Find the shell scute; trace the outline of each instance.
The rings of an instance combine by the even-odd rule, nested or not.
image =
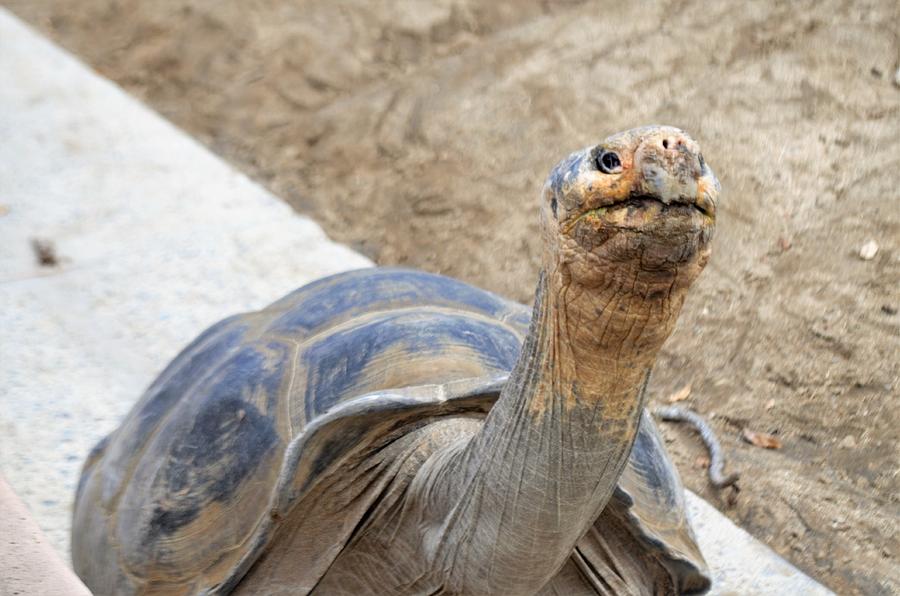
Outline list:
[[[295,291],[270,306],[267,310],[283,313],[272,320],[267,329],[270,333],[292,337],[303,337],[363,314],[418,306],[423,304],[468,310],[495,317],[507,311],[510,303],[494,295],[454,279],[418,271],[388,268],[354,271],[323,279]]]
[[[92,453],[84,470],[81,485],[93,470],[91,464],[96,461],[101,462],[101,468],[98,472],[103,479],[102,499],[105,506],[110,506],[120,492],[122,482],[128,478],[124,473],[129,467],[129,461],[142,450],[156,428],[194,383],[202,379],[241,345],[248,327],[238,315],[219,322],[205,331],[185,348],[163,371],[145,393],[113,436],[107,437],[102,443],[109,447],[100,459],[100,453]]]
[[[389,388],[397,388],[478,376],[511,369],[519,353],[521,338],[495,321],[480,320],[470,315],[423,308],[390,311],[354,326],[331,333],[305,347],[301,356],[301,367],[307,371],[304,400],[307,421],[325,413],[344,398]]]
[[[279,397],[295,346],[259,339],[237,348],[191,389],[191,399],[179,401],[168,413],[168,419],[148,441],[123,490],[117,513],[116,535],[122,557],[130,572],[137,577],[162,576],[168,580],[178,580],[188,572],[198,572],[212,565],[222,552],[239,546],[258,524],[260,504],[269,500],[280,457],[288,438],[279,431]],[[200,534],[204,535],[203,541],[189,539]]]

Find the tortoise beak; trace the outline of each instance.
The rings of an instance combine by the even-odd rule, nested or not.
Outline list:
[[[703,158],[698,144],[685,133],[676,129],[667,128],[647,135],[635,151],[633,165],[636,174],[631,196],[653,197],[668,206],[674,203],[688,204],[695,207],[709,218],[715,219],[720,185],[714,174]]]

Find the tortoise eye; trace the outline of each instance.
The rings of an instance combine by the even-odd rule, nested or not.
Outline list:
[[[615,152],[609,151],[603,151],[596,160],[599,170],[605,173],[610,174],[619,172],[622,168],[620,158]]]

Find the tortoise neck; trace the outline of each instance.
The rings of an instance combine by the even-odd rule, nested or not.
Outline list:
[[[456,446],[432,462],[431,479],[450,495],[451,508],[443,524],[437,563],[453,570],[453,587],[477,593],[526,593],[537,590],[554,576],[608,501],[630,452],[643,406],[646,383],[655,355],[671,328],[663,308],[637,303],[639,296],[628,293],[641,286],[641,280],[611,280],[605,287],[594,290],[572,287],[558,271],[545,271],[541,274],[530,331],[509,381],[477,434],[467,443]],[[623,292],[635,299],[635,303],[623,304]]]
[[[638,404],[636,393],[644,383],[658,351],[672,329],[665,308],[658,308],[634,292],[638,284],[637,279],[623,276],[595,288],[576,287],[557,271],[543,270],[540,276],[530,330],[521,355],[508,384],[509,390],[528,402],[528,413],[537,418],[547,411],[570,412],[592,410],[606,420],[629,418]]]

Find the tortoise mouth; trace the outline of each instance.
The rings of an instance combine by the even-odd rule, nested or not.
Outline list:
[[[648,194],[638,194],[619,201],[614,202],[599,208],[599,210],[610,210],[623,208],[628,209],[646,209],[650,207],[655,207],[659,209],[661,215],[674,209],[683,208],[689,208],[697,211],[706,216],[711,216],[710,212],[696,201],[693,197],[677,197],[667,201],[657,196]]]
[[[566,232],[572,231],[578,224],[591,221],[619,226],[623,225],[629,228],[658,224],[660,219],[669,218],[681,219],[687,217],[700,216],[701,225],[711,224],[714,220],[712,212],[691,197],[679,197],[668,200],[649,194],[636,194],[620,200],[605,204],[586,210],[569,222],[565,227]]]
[[[587,210],[573,220],[562,231],[579,251],[592,254],[608,262],[625,263],[639,262],[641,267],[668,271],[674,266],[691,262],[708,247],[715,228],[715,218],[691,199],[667,200],[655,195],[639,194]]]

